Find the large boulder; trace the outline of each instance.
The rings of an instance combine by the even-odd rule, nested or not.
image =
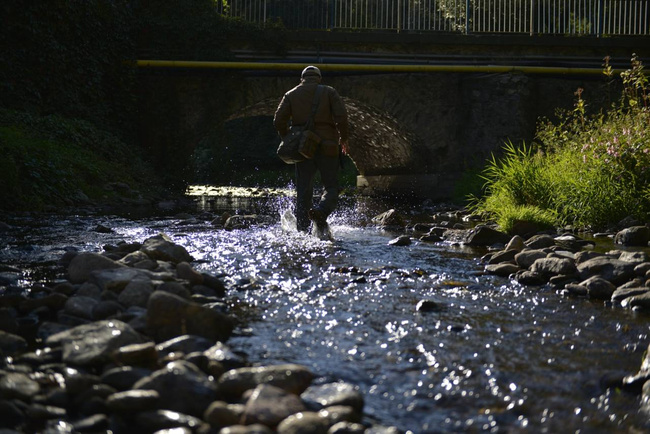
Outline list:
[[[646,226],[634,226],[622,230],[618,232],[615,236],[614,241],[616,244],[620,244],[628,246],[638,246],[647,247],[650,241],[650,228]]]
[[[170,262],[177,264],[181,262],[192,262],[193,259],[184,247],[174,243],[169,237],[164,234],[160,234],[156,236],[148,238],[142,245],[141,250],[154,260],[160,260]]]
[[[68,273],[70,281],[74,283],[83,283],[89,280],[92,272],[99,270],[115,269],[120,268],[125,268],[126,266],[107,257],[96,253],[89,252],[85,252],[77,255],[72,259],[68,267]]]

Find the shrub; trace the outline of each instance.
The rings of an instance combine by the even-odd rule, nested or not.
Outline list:
[[[647,133],[650,123],[648,81],[640,61],[634,55],[631,69],[622,73],[623,91],[620,101],[607,112],[587,117],[581,89],[576,92],[576,103],[573,111],[561,112],[557,125],[544,120],[540,123],[534,144],[518,147],[509,142],[505,144],[503,157],[498,160],[493,157],[483,172],[486,197],[474,199],[471,206],[474,210],[490,213],[505,228],[511,228],[511,216],[525,212],[530,218],[549,222],[554,220],[555,225],[570,224],[581,227],[604,228],[628,216],[633,216],[644,221],[650,217],[650,137]],[[605,74],[611,78],[611,68],[605,63]]]

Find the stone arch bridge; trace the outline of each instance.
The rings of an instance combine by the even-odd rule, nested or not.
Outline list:
[[[156,73],[141,65],[140,82],[145,98],[141,113],[155,112],[159,93],[167,93],[175,102],[177,136],[185,147],[194,147],[214,122],[254,116],[272,116],[282,95],[299,82],[300,70],[308,64],[317,64],[323,72],[323,82],[336,88],[347,104],[351,126],[349,153],[359,173],[357,184],[361,190],[371,193],[407,193],[438,200],[449,199],[465,173],[481,168],[493,153],[498,153],[505,142],[532,142],[539,119],[554,117],[557,108],[571,109],[575,101],[574,91],[584,88],[582,96],[593,110],[608,105],[612,94],[600,71],[602,54],[613,51],[599,40],[591,41],[590,57],[599,63],[592,66],[592,73],[572,74],[559,70],[554,73],[536,73],[508,67],[470,67],[468,62],[481,56],[487,62],[512,64],[518,60],[542,59],[563,50],[563,61],[575,61],[583,43],[579,41],[570,53],[566,47],[558,47],[556,38],[544,48],[537,40],[523,51],[514,40],[505,48],[502,39],[494,40],[490,49],[473,40],[471,44],[454,39],[444,46],[437,37],[437,45],[425,44],[418,39],[402,41],[400,46],[392,46],[385,40],[369,48],[367,41],[350,44],[348,35],[327,35],[323,38],[343,38],[340,46],[330,40],[315,43],[313,37],[298,36],[292,43],[297,50],[303,49],[312,54],[307,58],[280,59],[288,68],[237,69],[230,77],[236,77],[235,86],[226,97],[215,92],[213,82],[224,76],[223,71],[212,73],[210,69],[172,68],[172,73]],[[360,58],[359,50],[389,50],[402,59],[407,52],[412,66],[417,59],[425,59],[427,64],[445,61],[422,53],[445,52],[444,56],[463,54],[465,65],[457,68],[414,67],[391,70],[372,69],[371,62],[388,63],[386,53],[373,55],[373,59]],[[365,68],[329,68],[323,50],[325,42],[329,50],[355,49],[354,53],[337,52],[336,56],[346,56],[348,66],[365,62]],[[144,121],[141,127],[143,136],[154,136],[161,123]],[[627,53],[627,45],[617,48],[619,53]]]

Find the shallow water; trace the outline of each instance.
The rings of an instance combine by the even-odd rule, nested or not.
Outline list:
[[[648,316],[584,299],[564,298],[551,289],[523,287],[507,279],[482,275],[481,251],[446,244],[418,242],[401,247],[386,244],[397,235],[368,226],[365,204],[353,204],[330,218],[334,242],[324,241],[291,230],[289,221],[280,219],[288,207],[288,200],[280,198],[266,208],[277,214],[279,222],[271,227],[229,231],[213,228],[208,219],[134,218],[111,216],[54,216],[45,219],[22,216],[4,218],[14,229],[1,234],[0,263],[27,268],[23,283],[58,278],[55,263],[67,246],[99,252],[102,245],[126,241],[139,241],[163,231],[193,254],[196,269],[222,275],[233,288],[227,295],[233,310],[246,320],[229,343],[234,349],[245,352],[252,363],[269,364],[291,362],[309,366],[318,376],[317,383],[341,380],[358,385],[366,399],[366,414],[373,421],[418,433],[457,432],[558,432],[621,433],[644,428],[638,397],[621,392],[604,390],[598,385],[602,376],[613,372],[636,373],[648,344]],[[416,308],[421,300],[435,301],[434,311],[419,313]],[[93,231],[99,222],[115,230],[108,234]]]

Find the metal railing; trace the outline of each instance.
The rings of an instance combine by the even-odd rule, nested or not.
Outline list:
[[[216,4],[222,14],[258,23],[280,20],[287,29],[427,31],[462,33],[489,33],[577,35],[609,36],[618,35],[650,35],[650,0],[218,0]]]

